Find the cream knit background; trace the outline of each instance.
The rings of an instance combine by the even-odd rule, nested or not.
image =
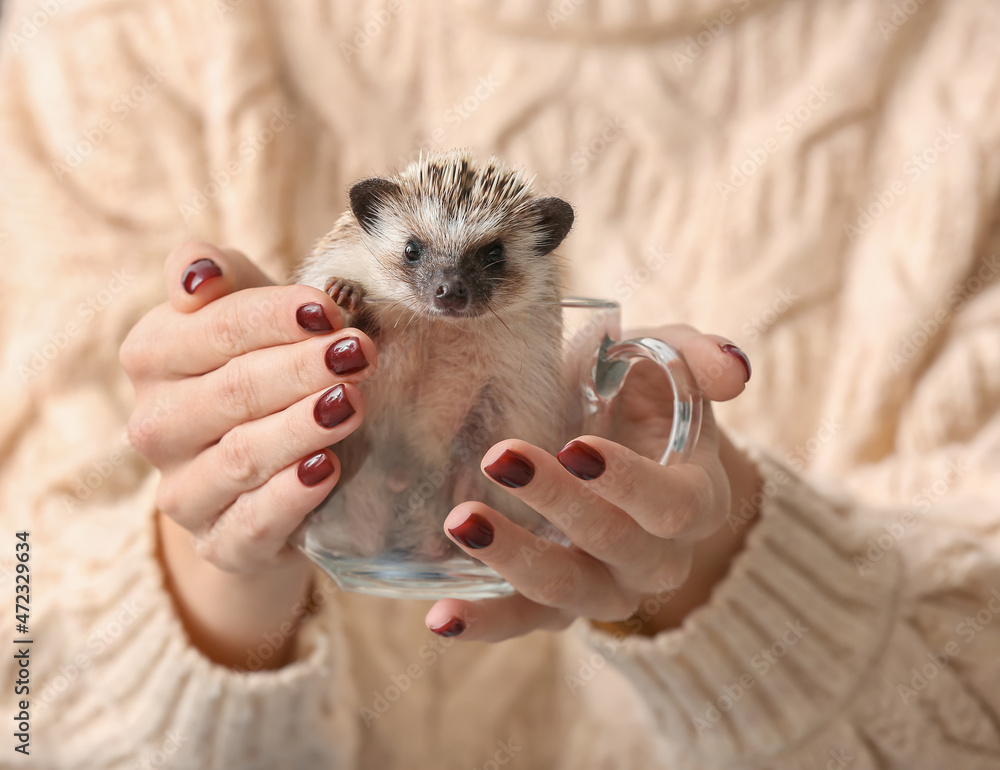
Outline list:
[[[1000,6],[989,0],[817,0],[482,2],[454,0],[368,3],[83,0],[67,5],[18,2],[5,6],[0,53],[0,378],[0,561],[3,589],[12,592],[13,530],[32,530],[33,731],[30,767],[132,767],[166,758],[179,767],[482,768],[507,741],[512,766],[527,768],[1000,768],[1000,231]],[[578,224],[565,246],[570,292],[620,299],[632,325],[682,321],[733,338],[754,361],[748,392],[717,410],[723,424],[742,436],[772,483],[748,549],[708,605],[677,632],[619,642],[580,623],[562,635],[537,634],[501,645],[442,645],[421,626],[426,606],[341,594],[321,581],[322,609],[302,631],[297,662],[276,673],[243,675],[213,666],[187,644],[152,557],[151,510],[155,477],[123,442],[132,389],[117,365],[117,346],[135,320],[164,297],[160,266],[168,250],[190,236],[240,248],[282,279],[340,212],[352,180],[406,162],[422,147],[461,146],[517,162],[577,208]],[[420,676],[368,727],[363,715],[414,664]],[[600,667],[583,687],[572,684],[590,660]],[[9,655],[0,669],[9,695],[14,673]]]

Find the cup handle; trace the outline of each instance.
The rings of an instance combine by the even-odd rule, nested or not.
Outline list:
[[[590,376],[591,397],[606,402],[613,400],[619,393],[632,366],[643,358],[659,365],[669,379],[674,394],[673,417],[669,440],[658,462],[664,466],[688,461],[700,436],[702,399],[693,383],[693,378],[679,351],[662,340],[645,337],[616,342],[606,336],[597,354]]]

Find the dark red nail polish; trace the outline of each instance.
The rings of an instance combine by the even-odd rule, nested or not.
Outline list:
[[[460,618],[452,618],[446,623],[436,627],[429,629],[436,634],[443,637],[453,637],[462,633],[465,629],[465,624]]]
[[[720,345],[721,350],[725,353],[737,359],[742,365],[745,371],[745,383],[750,380],[752,371],[750,362],[748,358],[742,350],[736,346],[731,344]]]
[[[196,261],[187,266],[182,275],[182,286],[188,294],[193,294],[201,284],[211,279],[222,275],[222,270],[212,259],[204,258]]]
[[[314,408],[314,417],[317,423],[326,428],[332,428],[342,423],[354,414],[355,410],[346,396],[346,391],[342,385],[338,385],[324,392],[318,399]]]
[[[331,345],[326,351],[325,360],[327,367],[334,373],[338,375],[349,375],[365,369],[369,364],[365,357],[357,337],[347,337]]]
[[[317,303],[308,303],[299,307],[296,312],[296,320],[299,326],[304,330],[311,333],[323,333],[332,331],[333,327],[326,315],[323,306]]]
[[[313,487],[319,485],[329,477],[334,471],[334,465],[328,456],[325,452],[320,452],[300,462],[297,471],[298,477],[302,484],[308,487]]]
[[[573,475],[584,480],[592,480],[602,475],[606,468],[606,463],[604,458],[597,450],[578,440],[574,440],[568,443],[557,455],[559,462]]]
[[[511,450],[506,450],[495,461],[484,468],[485,472],[493,479],[502,485],[512,488],[522,488],[530,482],[534,474],[534,467],[528,459]]]
[[[493,528],[485,518],[473,512],[464,522],[448,530],[462,545],[474,549],[480,549],[488,546],[493,542],[494,534]]]

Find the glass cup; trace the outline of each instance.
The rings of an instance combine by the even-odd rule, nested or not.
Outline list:
[[[485,423],[455,443],[450,459],[430,465],[415,457],[410,467],[400,467],[400,452],[393,446],[370,445],[361,466],[340,482],[322,504],[309,514],[290,540],[346,590],[398,598],[485,598],[511,594],[514,589],[495,571],[465,553],[444,536],[443,520],[456,505],[466,500],[481,500],[531,532],[564,545],[569,542],[557,527],[485,477],[478,466],[488,447],[503,439],[532,437],[504,435],[504,430]],[[687,461],[697,441],[701,423],[701,401],[685,363],[676,349],[661,340],[645,337],[621,341],[619,305],[613,301],[567,297],[553,307],[538,308],[538,312],[553,312],[562,329],[561,342],[551,353],[553,393],[545,395],[552,421],[538,445],[554,453],[578,435],[597,435],[628,444],[617,432],[616,400],[634,364],[652,361],[664,374],[664,407],[673,417],[652,457],[664,465]],[[379,460],[392,455],[391,467]],[[393,435],[390,429],[378,434]]]

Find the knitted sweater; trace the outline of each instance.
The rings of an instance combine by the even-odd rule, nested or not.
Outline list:
[[[0,54],[0,377],[0,584],[4,589],[3,640],[14,640],[15,531],[30,531],[30,694],[12,695],[22,669],[8,651],[0,662],[6,730],[1,765],[43,768],[604,768],[1000,768],[1000,70],[1000,6],[989,0],[673,0],[637,2],[610,0],[382,0],[360,3],[199,0],[42,0],[5,6]],[[573,202],[578,224],[566,243],[569,292],[620,300],[628,324],[685,323],[732,338],[754,361],[746,394],[715,409],[761,470],[760,517],[726,578],[678,630],[619,638],[580,619],[564,633],[537,633],[495,645],[438,639],[422,626],[428,604],[342,593],[317,570],[314,610],[296,638],[293,662],[276,671],[256,672],[277,639],[262,637],[242,672],[212,664],[186,638],[154,554],[153,501],[157,475],[129,448],[123,431],[133,397],[116,352],[132,324],[165,296],[160,265],[169,250],[190,236],[241,249],[281,281],[342,210],[351,181],[411,160],[420,149],[455,146],[501,155],[537,175],[536,187]],[[11,755],[10,713],[29,700],[30,756]]]

